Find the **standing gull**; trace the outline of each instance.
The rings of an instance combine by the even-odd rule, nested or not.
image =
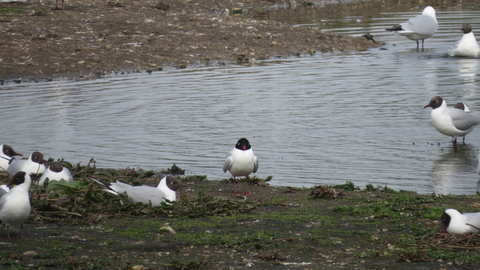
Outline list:
[[[240,138],[234,148],[229,152],[224,162],[223,169],[224,172],[230,172],[234,178],[234,194],[236,194],[236,177],[242,176],[246,177],[246,184],[247,189],[244,195],[250,194],[248,190],[248,177],[251,173],[255,173],[258,168],[258,159],[254,154],[250,144],[248,140],[244,138]]]
[[[435,10],[432,6],[427,6],[423,11],[421,15],[411,18],[406,22],[400,24],[391,28],[387,28],[386,30],[395,32],[406,37],[411,40],[415,40],[417,43],[417,51],[419,48],[419,40],[422,40],[422,51],[424,48],[424,40],[432,36],[436,31],[438,27],[438,23],[437,23]]]
[[[474,35],[470,24],[463,24],[461,31],[464,33],[460,41],[456,42],[454,46],[449,50],[449,54],[452,56],[475,57],[480,56],[480,47],[476,40]]]
[[[13,156],[22,156],[22,154],[15,152],[11,146],[5,144],[0,146],[1,151],[0,154],[0,170],[2,170],[6,171]]]
[[[6,226],[8,239],[11,240],[9,232],[10,226],[16,226],[20,225],[21,231],[21,236],[23,239],[23,223],[29,216],[31,209],[29,194],[29,190],[31,183],[31,179],[29,175],[24,172],[19,172],[14,175],[9,185],[17,185],[11,188],[0,188],[0,219]]]
[[[455,103],[454,108],[462,110],[466,112],[470,112],[470,111],[466,104],[462,102],[460,102],[456,104]]]
[[[431,115],[431,121],[436,130],[445,135],[452,137],[452,141],[455,153],[457,149],[457,137],[464,136],[468,134],[473,130],[476,125],[480,123],[480,113],[472,113],[463,111],[463,110],[451,107],[447,107],[446,102],[440,96],[436,96],[431,98],[430,103],[423,107],[425,108],[430,107],[432,108]]]
[[[458,103],[453,106],[454,108],[462,110],[469,113],[470,111],[466,104],[462,102],[460,102]],[[463,145],[465,145],[465,139],[466,135],[464,135],[463,138]]]

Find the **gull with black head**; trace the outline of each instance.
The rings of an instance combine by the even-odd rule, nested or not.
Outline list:
[[[480,113],[474,112],[467,112],[463,110],[447,106],[447,104],[443,98],[439,96],[436,96],[431,98],[430,102],[423,108],[432,107],[431,116],[431,122],[435,129],[444,135],[451,136],[455,153],[457,150],[457,137],[465,136],[466,135],[473,131],[474,127],[480,123]]]
[[[6,225],[7,237],[11,241],[9,230],[10,226],[20,226],[22,239],[24,236],[23,229],[23,222],[27,219],[30,214],[31,208],[29,194],[29,190],[31,183],[31,179],[29,175],[24,172],[17,172],[13,177],[7,187],[2,186],[0,189],[0,220]]]
[[[246,177],[246,191],[244,195],[250,194],[248,190],[248,178],[251,173],[257,172],[258,168],[258,159],[254,154],[249,141],[245,138],[240,138],[237,142],[234,148],[228,153],[223,166],[223,171],[225,172],[229,171],[234,178],[234,194],[236,194],[236,177],[242,176]]]
[[[13,156],[22,156],[22,154],[15,152],[11,146],[5,144],[0,146],[1,151],[0,154],[0,170],[2,170],[6,171]]]
[[[471,213],[467,213],[461,214],[458,210],[454,209],[446,209],[442,215],[442,223],[444,227],[444,232],[447,232],[451,234],[460,234],[475,233],[480,231],[480,212]]]
[[[476,40],[475,36],[474,36],[472,28],[470,24],[463,24],[461,31],[464,33],[460,41],[456,42],[454,46],[450,48],[449,53],[451,56],[468,57],[476,57],[480,56],[480,47]]]
[[[48,178],[48,181],[57,181],[64,180],[68,182],[73,181],[73,178],[71,173],[69,169],[65,167],[63,167],[61,163],[57,161],[55,161],[47,168],[38,181],[38,185],[43,185],[43,184]]]
[[[160,206],[163,202],[172,201],[176,201],[176,191],[182,187],[187,187],[189,186],[181,184],[175,177],[169,176],[165,176],[159,183],[157,187],[147,186],[148,185],[134,186],[130,185],[117,180],[117,182],[107,183],[95,178],[91,179],[95,181],[105,187],[104,191],[117,195],[124,193],[131,198],[133,202],[138,202],[147,203],[151,202],[152,206]]]

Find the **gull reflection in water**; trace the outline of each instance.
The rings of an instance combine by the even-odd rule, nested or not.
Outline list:
[[[448,151],[439,157],[436,161],[432,169],[432,178],[434,193],[437,194],[471,194],[473,190],[477,191],[480,183],[475,183],[478,181],[478,177],[473,177],[478,165],[477,158],[475,154],[475,150],[473,146],[469,144],[459,146],[457,154],[454,152],[453,148],[444,148]]]

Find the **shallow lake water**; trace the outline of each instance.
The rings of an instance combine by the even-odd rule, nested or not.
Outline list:
[[[477,93],[479,74],[479,59],[455,58],[448,56],[448,50],[461,36],[461,23],[471,23],[474,29],[480,25],[480,11],[470,6],[454,6],[437,9],[439,29],[433,37],[425,41],[425,51],[417,51],[415,42],[383,30],[421,13],[424,6],[401,11],[386,9],[369,10],[368,16],[348,15],[344,17],[324,20],[302,14],[313,10],[272,11],[272,19],[287,20],[298,17],[297,27],[308,26],[359,36],[369,32],[376,40],[385,42],[385,46],[363,52],[323,53],[295,58],[259,61],[254,64],[195,68],[119,76],[85,81],[56,81],[40,83],[7,84],[0,87],[2,127],[0,134],[2,141],[25,155],[38,150],[47,157],[85,164],[93,157],[101,168],[136,168],[160,170],[176,164],[190,174],[208,175],[208,179],[217,180],[230,177],[221,170],[225,156],[240,137],[247,137],[261,163],[256,175],[262,178],[273,175],[272,185],[306,186],[343,184],[350,181],[361,187],[370,184],[424,193],[459,194],[475,194],[480,178],[476,172],[480,142],[480,127],[467,136],[466,143],[454,154],[450,138],[439,133],[430,125],[430,108],[423,109],[432,95],[440,95],[451,105],[463,100],[473,112],[480,110],[480,98]]]

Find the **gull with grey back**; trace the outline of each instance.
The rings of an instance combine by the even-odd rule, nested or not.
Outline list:
[[[104,191],[117,195],[124,193],[134,201],[132,202],[138,202],[147,203],[151,202],[152,206],[160,206],[163,202],[176,200],[176,192],[179,188],[183,187],[187,187],[187,185],[182,185],[175,177],[169,176],[165,176],[159,183],[157,187],[155,187],[144,185],[138,186],[134,186],[118,181],[110,183],[106,183],[96,178],[91,179],[95,181],[105,187]]]
[[[254,154],[249,141],[245,138],[240,138],[237,142],[234,148],[228,153],[223,166],[223,171],[225,172],[229,171],[234,178],[234,194],[236,194],[236,177],[242,176],[246,177],[246,191],[244,195],[250,194],[248,190],[248,178],[251,173],[257,172],[258,168],[258,159]]]
[[[411,40],[416,41],[417,45],[417,51],[419,48],[419,40],[423,41],[422,42],[422,51],[424,48],[424,40],[434,35],[438,27],[438,23],[436,19],[436,13],[434,8],[428,5],[423,11],[421,15],[411,18],[406,22],[400,24],[391,28],[385,29],[388,31],[392,31],[396,33],[404,36]]]
[[[429,104],[425,105],[424,108],[430,107],[432,108],[431,115],[431,122],[435,129],[444,135],[451,136],[455,153],[457,150],[457,137],[465,136],[466,135],[473,131],[474,127],[480,123],[480,113],[476,112],[468,112],[452,107],[448,107],[446,101],[440,96],[431,97]]]
[[[446,209],[442,215],[442,223],[444,227],[444,231],[453,234],[460,234],[475,233],[480,231],[480,212],[471,213],[467,213],[461,214],[458,210],[454,209]]]
[[[22,171],[30,175],[35,174],[41,174],[45,171],[46,167],[44,164],[47,160],[44,160],[44,155],[39,152],[33,152],[28,159],[15,159],[17,158],[12,159],[7,169],[7,173],[12,176],[16,174],[17,172]]]

